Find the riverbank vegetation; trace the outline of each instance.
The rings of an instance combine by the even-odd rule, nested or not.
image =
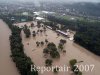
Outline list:
[[[11,30],[12,32],[12,33],[9,39],[10,40],[11,52],[12,53],[11,56],[13,60],[14,63],[15,61],[16,66],[18,69],[21,75],[38,75],[38,72],[34,70],[32,72],[31,69],[31,65],[35,65],[34,64],[29,57],[28,58],[24,52],[23,44],[22,43],[22,39],[20,35],[21,31],[22,30],[18,27],[12,25],[13,22],[10,20],[6,18],[3,18],[3,19],[7,24]]]

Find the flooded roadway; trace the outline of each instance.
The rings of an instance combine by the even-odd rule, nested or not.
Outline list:
[[[0,75],[20,75],[15,65],[10,56],[11,55],[10,46],[9,37],[11,34],[11,32],[7,25],[0,19]]]

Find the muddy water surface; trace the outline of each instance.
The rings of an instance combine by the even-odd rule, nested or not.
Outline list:
[[[0,75],[20,75],[18,72],[18,71],[15,65],[10,56],[11,54],[10,48],[9,35],[11,35],[11,32],[7,25],[0,19]]]
[[[84,68],[86,66],[84,65],[88,65],[90,69],[88,72],[84,71],[84,69],[83,69],[82,73],[84,74],[82,75],[100,75],[100,57],[95,55],[84,48],[74,43],[68,39],[62,36],[59,36],[57,39],[57,34],[53,31],[49,29],[48,28],[46,33],[47,35],[46,37],[44,33],[43,34],[39,34],[34,38],[31,36],[30,38],[26,39],[24,34],[22,30],[22,37],[25,50],[25,52],[32,60],[37,66],[45,66],[45,60],[48,58],[44,58],[43,50],[46,46],[46,45],[41,47],[40,45],[40,47],[36,47],[36,41],[40,41],[40,42],[45,40],[46,39],[50,40],[48,41],[50,42],[54,42],[57,46],[58,44],[60,39],[66,39],[67,41],[66,45],[65,46],[64,50],[66,50],[66,53],[62,53],[61,51],[60,55],[60,59],[53,59],[53,66],[57,65],[58,66],[68,65],[69,67],[69,60],[73,59],[77,59],[79,61],[84,61],[80,63],[77,63],[77,65],[83,65]],[[70,71],[66,72],[59,72],[57,75],[73,75],[70,72]],[[53,72],[46,72],[48,71],[45,72],[42,74],[39,72],[39,75],[55,75]],[[30,27],[31,33],[34,29],[36,32],[37,28],[37,27],[35,27],[31,29]],[[19,27],[24,25],[26,23],[19,23],[18,25]],[[31,23],[27,23],[28,27],[30,24]],[[93,66],[94,64],[94,69],[92,66],[91,68],[91,64]],[[91,71],[92,67],[93,69],[91,73]],[[29,43],[29,45],[26,44]],[[82,70],[81,68],[83,67],[79,68]]]

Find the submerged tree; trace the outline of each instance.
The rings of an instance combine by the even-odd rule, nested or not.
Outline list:
[[[41,40],[41,46],[45,45],[44,44],[43,40],[42,42]]]
[[[60,58],[60,55],[58,51],[50,51],[50,56],[53,58]]]
[[[26,38],[29,38],[31,34],[30,29],[27,29],[29,28],[25,25],[23,29],[24,32],[26,36]]]
[[[46,32],[46,27],[43,27],[44,32]]]
[[[60,35],[58,32],[57,34],[58,38]]]
[[[41,26],[41,21],[37,21],[37,28],[39,29]]]
[[[47,41],[49,40],[45,39],[46,44],[49,42]]]
[[[50,44],[49,42],[47,46],[48,48],[52,47],[56,47],[56,45],[52,42]]]
[[[41,21],[37,21],[37,25],[40,25],[41,23]]]
[[[46,46],[48,47],[44,49],[43,52],[43,53],[50,54],[51,57],[54,58],[60,58],[60,56],[59,52],[58,52],[55,44],[54,43],[50,43]]]
[[[40,30],[40,33],[44,32],[42,31],[44,30]]]
[[[34,23],[31,23],[31,27],[34,27]]]
[[[64,48],[62,44],[60,43],[59,42],[58,49],[60,49],[62,51]]]
[[[51,66],[53,61],[50,59],[46,59],[45,62],[46,66]]]
[[[37,41],[36,43],[38,48],[40,44],[40,42]]]
[[[64,45],[66,42],[66,40],[62,39],[61,38],[60,43]]]
[[[57,67],[53,69],[54,74],[55,73],[58,73],[59,72],[59,68]]]
[[[33,34],[33,37],[37,36],[35,35],[37,34]]]
[[[43,51],[43,53],[48,54],[50,53],[48,52],[50,52],[48,48],[44,48]]]
[[[34,32],[33,30],[33,34],[36,34],[35,30]]]

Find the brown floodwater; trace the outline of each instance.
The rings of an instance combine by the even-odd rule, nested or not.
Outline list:
[[[11,35],[11,32],[7,25],[0,19],[0,75],[20,75],[15,65],[10,56],[11,54],[10,48],[9,35]]]
[[[84,71],[84,68],[82,72],[83,74],[84,75],[99,75],[100,73],[100,57],[94,54],[82,47],[76,44],[72,41],[71,41],[68,39],[62,36],[59,36],[57,39],[57,35],[56,32],[53,31],[49,29],[48,28],[46,34],[42,33],[43,34],[38,34],[34,39],[31,35],[31,37],[27,39],[27,37],[26,39],[23,30],[22,33],[22,38],[25,50],[25,52],[32,60],[35,64],[37,66],[45,66],[45,60],[49,57],[45,58],[44,57],[43,50],[46,46],[46,45],[41,47],[40,45],[40,47],[36,47],[36,41],[45,41],[43,40],[48,39],[49,42],[53,42],[58,46],[59,41],[60,39],[64,39],[68,41],[67,42],[65,45],[64,50],[66,50],[66,53],[64,53],[60,52],[60,59],[53,59],[53,66],[58,65],[56,66],[61,66],[65,65],[69,66],[69,61],[72,59],[77,59],[77,61],[82,61],[81,63],[77,63],[77,65],[81,65],[83,66],[83,68],[87,65],[88,65],[90,69],[89,70],[88,72]],[[69,70],[65,72],[59,72],[57,75],[73,75],[69,72],[71,71]],[[39,75],[51,75],[55,75],[54,73],[50,71],[50,72],[45,71],[43,74],[41,74],[39,71]],[[30,28],[31,32],[34,30],[36,31],[39,28],[35,27],[34,28]],[[16,25],[20,27],[23,26],[25,23],[20,23]],[[29,27],[30,23],[26,23]],[[81,71],[82,69],[82,67],[80,66]],[[44,36],[47,34],[49,36]],[[28,42],[29,44],[29,45],[27,44]],[[94,68],[92,67],[94,66]],[[93,71],[92,69],[93,68]]]

